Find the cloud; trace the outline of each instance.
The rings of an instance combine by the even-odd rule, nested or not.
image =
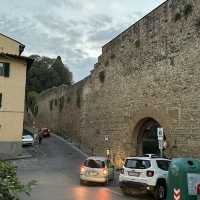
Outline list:
[[[151,9],[163,2],[165,0],[157,0],[153,1],[145,0],[140,0],[140,4],[132,0],[114,0],[108,3],[108,0],[61,0],[57,1],[53,0],[42,0],[38,1],[24,0],[9,0],[11,1],[1,0],[0,15],[0,32],[5,34],[18,40],[26,45],[25,55],[28,55],[32,53],[47,56],[55,57],[59,55],[61,56],[65,63],[73,73],[76,81],[80,80],[90,73],[101,51],[101,47],[110,40],[148,12]]]

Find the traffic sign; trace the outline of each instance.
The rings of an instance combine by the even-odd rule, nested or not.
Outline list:
[[[109,136],[107,135],[105,135],[105,139],[104,137],[105,141],[109,141]]]
[[[157,128],[157,134],[158,140],[163,140],[164,139],[164,135],[163,128]]]
[[[181,196],[181,190],[179,189],[175,189],[174,187],[174,200],[180,200]]]

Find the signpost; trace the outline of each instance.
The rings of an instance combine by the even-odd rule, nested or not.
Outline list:
[[[160,153],[161,157],[163,157],[163,153],[164,139],[164,135],[163,128],[157,128],[157,134],[159,145]]]
[[[106,150],[106,154],[107,158],[110,158],[110,152],[109,141],[109,137],[110,136],[106,135],[105,134],[104,139],[106,143],[107,149]]]

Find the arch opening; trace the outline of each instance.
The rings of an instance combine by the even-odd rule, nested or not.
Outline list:
[[[160,154],[159,145],[157,135],[157,128],[161,127],[161,125],[157,121],[152,118],[145,118],[138,123],[135,129],[137,137],[137,152],[136,150],[137,155],[150,154]],[[164,138],[165,140],[165,135]]]

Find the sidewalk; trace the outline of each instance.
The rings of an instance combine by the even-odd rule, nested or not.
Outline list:
[[[32,155],[28,153],[25,149],[22,149],[22,153],[18,155],[14,155],[0,154],[0,160],[5,161],[14,160],[25,159],[32,158]]]

